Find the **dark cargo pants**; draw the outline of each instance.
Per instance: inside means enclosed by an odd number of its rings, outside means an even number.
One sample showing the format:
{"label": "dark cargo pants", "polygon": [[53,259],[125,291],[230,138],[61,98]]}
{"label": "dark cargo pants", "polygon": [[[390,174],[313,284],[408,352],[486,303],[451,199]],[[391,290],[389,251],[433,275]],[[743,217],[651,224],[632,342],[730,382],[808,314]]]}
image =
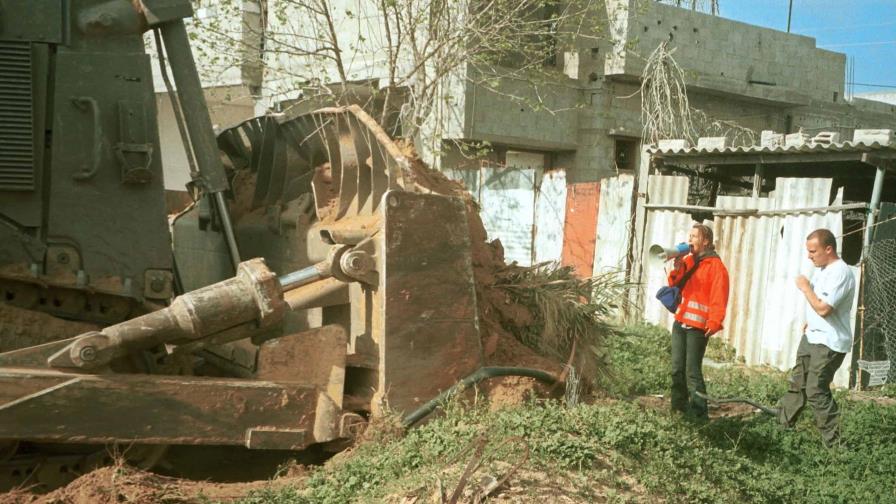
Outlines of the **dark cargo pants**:
{"label": "dark cargo pants", "polygon": [[788,392],[780,399],[778,420],[783,426],[792,427],[807,403],[813,408],[816,423],[827,446],[833,445],[839,439],[839,409],[833,398],[830,387],[835,373],[844,360],[845,354],[833,351],[827,345],[810,343],[803,334],[797,352],[796,363],[791,372]]}
{"label": "dark cargo pants", "polygon": [[708,339],[702,330],[683,327],[679,322],[675,322],[672,331],[672,348],[671,352],[672,372],[671,406],[674,411],[679,411],[698,418],[707,418],[707,402],[693,392],[698,391],[705,394],[706,389],[702,371],[702,362],[705,352]]}

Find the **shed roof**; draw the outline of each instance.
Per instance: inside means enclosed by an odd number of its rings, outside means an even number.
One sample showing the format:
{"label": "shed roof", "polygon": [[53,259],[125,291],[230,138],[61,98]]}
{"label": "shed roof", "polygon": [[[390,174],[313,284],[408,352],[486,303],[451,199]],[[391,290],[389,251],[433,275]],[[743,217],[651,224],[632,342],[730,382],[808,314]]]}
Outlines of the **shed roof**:
{"label": "shed roof", "polygon": [[694,164],[714,166],[729,165],[752,165],[816,163],[837,163],[843,165],[863,164],[870,167],[883,166],[896,172],[896,144],[887,139],[882,141],[863,138],[857,141],[834,142],[830,143],[810,140],[796,145],[758,145],[743,147],[719,147],[717,142],[699,142],[697,146],[688,146],[679,141],[661,142],[659,146],[648,148],[648,153],[655,158],[687,164]]}

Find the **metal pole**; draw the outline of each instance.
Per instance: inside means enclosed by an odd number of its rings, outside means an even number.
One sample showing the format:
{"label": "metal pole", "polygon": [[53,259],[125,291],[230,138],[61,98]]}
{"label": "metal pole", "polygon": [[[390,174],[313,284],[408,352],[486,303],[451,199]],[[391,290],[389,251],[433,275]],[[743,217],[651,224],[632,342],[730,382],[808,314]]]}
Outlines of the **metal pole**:
{"label": "metal pole", "polygon": [[793,4],[793,0],[790,0],[789,3],[788,13],[787,26],[787,33],[790,33],[791,29],[792,8]]}
{"label": "metal pole", "polygon": [[871,200],[866,221],[866,227],[864,235],[862,256],[864,257],[865,253],[864,249],[870,245],[872,235],[874,231],[874,226],[879,208],[885,173],[885,167],[882,165],[877,165]]}
{"label": "metal pole", "polygon": [[235,269],[241,262],[226,202],[222,193],[230,188],[220,157],[209,113],[190,47],[188,35],[183,20],[176,20],[162,24],[159,29],[163,40],[176,85],[194,154],[199,167],[203,188],[208,192],[215,195],[213,200],[219,215],[230,255]]}
{"label": "metal pole", "polygon": [[295,271],[283,275],[278,278],[282,290],[286,292],[330,276],[325,270],[330,266],[325,261],[317,264]]}
{"label": "metal pole", "polygon": [[752,195],[753,199],[758,199],[760,195],[762,183],[763,176],[764,172],[762,164],[757,163],[754,170],[753,189]]}
{"label": "metal pole", "polygon": [[235,270],[236,271],[241,261],[239,252],[234,233],[232,224],[229,213],[227,204],[225,200],[223,192],[215,192],[214,195],[217,208],[221,221],[222,227],[230,256]]}
{"label": "metal pole", "polygon": [[161,24],[160,29],[184,114],[193,147],[206,189],[210,192],[219,192],[229,190],[229,185],[221,161],[210,117],[196,67],[193,59],[185,26],[182,19]]}

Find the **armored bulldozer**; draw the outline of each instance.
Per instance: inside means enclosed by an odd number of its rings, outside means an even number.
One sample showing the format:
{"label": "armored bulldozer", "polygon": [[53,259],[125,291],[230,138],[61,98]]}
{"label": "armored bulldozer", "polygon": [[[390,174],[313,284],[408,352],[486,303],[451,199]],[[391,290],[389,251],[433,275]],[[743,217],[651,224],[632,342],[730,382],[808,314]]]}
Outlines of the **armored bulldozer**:
{"label": "armored bulldozer", "polygon": [[[292,450],[353,439],[371,418],[388,410],[409,412],[479,367],[481,355],[465,204],[457,198],[431,193],[420,186],[410,162],[382,128],[358,106],[328,108],[300,115],[276,114],[250,120],[214,135],[191,53],[184,19],[192,15],[189,0],[2,0],[0,10],[0,486],[59,483],[89,469],[111,445],[125,446],[134,460],[150,466],[169,445],[237,446],[261,450]],[[169,90],[188,153],[197,165],[191,185],[196,201],[175,216],[166,216],[152,75],[142,35],[153,31],[160,54],[168,58],[176,87]]]}

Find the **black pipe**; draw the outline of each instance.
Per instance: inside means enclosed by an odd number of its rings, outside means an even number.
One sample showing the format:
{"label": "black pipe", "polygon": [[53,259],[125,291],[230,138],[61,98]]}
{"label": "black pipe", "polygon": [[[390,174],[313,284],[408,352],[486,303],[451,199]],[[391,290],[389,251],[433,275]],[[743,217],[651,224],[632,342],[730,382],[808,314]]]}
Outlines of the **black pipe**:
{"label": "black pipe", "polygon": [[406,428],[411,427],[434,411],[444,401],[459,392],[488,378],[504,376],[517,376],[530,377],[552,385],[558,381],[554,376],[547,372],[535,369],[515,367],[483,367],[461,380],[451,387],[441,393],[436,397],[403,418],[402,425]]}
{"label": "black pipe", "polygon": [[695,390],[695,394],[708,402],[719,404],[728,403],[734,403],[738,402],[747,404],[765,413],[773,416],[777,416],[779,412],[778,408],[769,407],[758,403],[749,399],[743,398],[715,398]]}

